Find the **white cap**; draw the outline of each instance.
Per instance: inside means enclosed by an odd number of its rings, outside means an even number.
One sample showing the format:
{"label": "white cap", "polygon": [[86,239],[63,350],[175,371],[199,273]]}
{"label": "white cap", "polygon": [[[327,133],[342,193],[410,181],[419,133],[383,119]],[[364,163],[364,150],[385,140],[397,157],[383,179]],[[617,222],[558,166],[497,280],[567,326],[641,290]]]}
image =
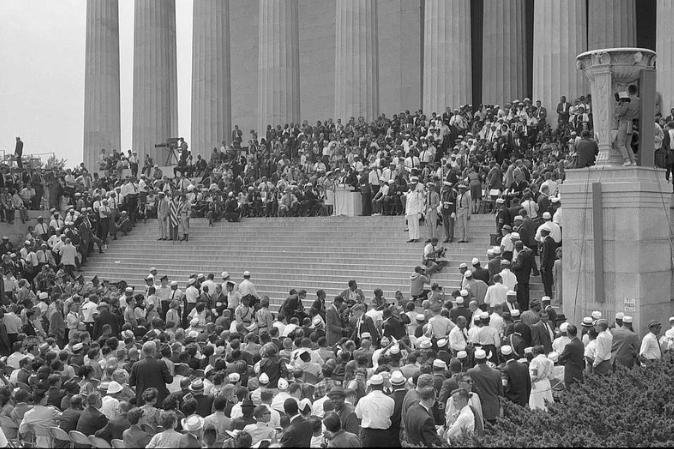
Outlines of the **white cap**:
{"label": "white cap", "polygon": [[108,386],[107,390],[107,394],[114,394],[122,391],[124,389],[123,388],[119,383],[115,381],[111,381]]}
{"label": "white cap", "polygon": [[492,250],[491,248],[487,250],[487,256],[493,256],[494,254],[493,248]]}
{"label": "white cap", "polygon": [[234,372],[234,373],[229,374],[228,378],[230,382],[237,382],[239,381],[241,377],[239,373]]}
{"label": "white cap", "polygon": [[464,289],[463,288],[460,292],[460,293],[462,297],[466,297],[470,295],[469,294],[468,290]]}
{"label": "white cap", "polygon": [[615,319],[618,320],[622,320],[624,317],[625,316],[623,312],[618,312],[617,314],[616,312]]}
{"label": "white cap", "polygon": [[467,278],[472,277],[473,274],[472,271],[468,270],[464,273],[464,276]]}
{"label": "white cap", "polygon": [[489,313],[485,311],[484,311],[480,313],[479,316],[480,319],[488,319],[489,317]]}
{"label": "white cap", "polygon": [[405,383],[406,379],[403,374],[400,370],[396,370],[391,374],[390,383],[393,385],[400,385]]}
{"label": "white cap", "polygon": [[398,354],[400,353],[400,349],[398,345],[393,345],[389,350],[391,354]]}
{"label": "white cap", "polygon": [[170,284],[170,286],[178,286],[178,282],[176,281],[172,281]]}
{"label": "white cap", "polygon": [[525,354],[529,354],[533,352],[533,347],[526,347],[524,350],[524,352]]}
{"label": "white cap", "polygon": [[486,353],[485,351],[481,349],[477,349],[474,354],[474,358],[477,360],[485,359],[486,357]]}
{"label": "white cap", "polygon": [[229,277],[229,273],[227,271],[223,271],[221,274],[222,279],[223,278],[227,278]]}
{"label": "white cap", "polygon": [[565,322],[560,325],[560,331],[562,332],[566,332],[568,328],[569,324],[568,322]]}
{"label": "white cap", "polygon": [[468,266],[466,263],[461,263],[459,266],[459,268],[466,268],[467,270]]}
{"label": "white cap", "polygon": [[460,296],[456,298],[456,301],[457,305],[463,305],[464,303],[464,298],[461,296]]}
{"label": "white cap", "polygon": [[557,352],[553,351],[554,352],[550,352],[547,356],[548,359],[555,363],[557,363],[559,358],[559,354]]}
{"label": "white cap", "polygon": [[501,347],[501,353],[504,355],[508,355],[512,354],[513,350],[511,346],[507,345],[505,345]]}
{"label": "white cap", "polygon": [[544,296],[541,298],[541,302],[547,302],[545,301],[550,302],[551,300],[552,299],[548,296]]}
{"label": "white cap", "polygon": [[431,348],[432,344],[430,339],[424,339],[419,343],[419,347],[422,349],[427,349]]}
{"label": "white cap", "polygon": [[548,212],[544,212],[542,216],[545,219],[551,219],[551,214]]}
{"label": "white cap", "polygon": [[374,374],[370,379],[370,385],[383,385],[384,380],[382,376],[379,374]]}
{"label": "white cap", "polygon": [[512,232],[511,235],[511,240],[516,240],[520,239],[520,234],[517,232]]}
{"label": "white cap", "polygon": [[416,320],[419,321],[425,321],[425,315],[423,314],[417,314],[416,316]]}
{"label": "white cap", "polygon": [[598,320],[602,318],[602,315],[600,311],[594,311],[591,313],[591,317],[595,320]]}
{"label": "white cap", "polygon": [[479,259],[475,257],[474,257],[471,262],[473,266],[474,266],[480,263]]}
{"label": "white cap", "polygon": [[278,389],[284,391],[288,389],[289,385],[287,380],[283,378],[280,378],[278,382]]}
{"label": "white cap", "polygon": [[[627,323],[628,324],[633,323],[633,318],[634,317],[625,315],[623,318],[623,323]],[[671,322],[671,317],[670,320]]]}
{"label": "white cap", "polygon": [[439,359],[435,359],[433,362],[433,367],[436,368],[446,369],[447,367],[446,363],[443,360]]}
{"label": "white cap", "polygon": [[501,250],[500,246],[494,246],[492,249],[494,254],[501,254]]}
{"label": "white cap", "polygon": [[513,290],[509,290],[506,295],[509,296],[517,296],[517,292]]}
{"label": "white cap", "polygon": [[447,339],[441,339],[436,342],[438,343],[436,343],[439,348],[443,347],[447,345],[448,341]]}
{"label": "white cap", "polygon": [[467,352],[465,351],[459,351],[457,354],[457,358],[462,359],[463,359],[467,358]]}
{"label": "white cap", "polygon": [[517,309],[513,309],[511,312],[511,316],[514,317],[519,317],[520,315],[520,311]]}
{"label": "white cap", "polygon": [[249,271],[244,271],[243,276],[246,277],[251,275]]}

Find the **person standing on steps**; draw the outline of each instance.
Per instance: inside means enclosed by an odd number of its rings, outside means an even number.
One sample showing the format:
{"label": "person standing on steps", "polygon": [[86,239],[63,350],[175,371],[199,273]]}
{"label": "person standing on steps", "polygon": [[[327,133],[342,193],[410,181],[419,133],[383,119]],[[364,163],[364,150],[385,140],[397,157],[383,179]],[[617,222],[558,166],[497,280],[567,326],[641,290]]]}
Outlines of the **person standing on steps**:
{"label": "person standing on steps", "polygon": [[410,177],[409,190],[406,195],[405,208],[406,219],[408,224],[409,238],[408,243],[413,243],[418,242],[420,237],[419,224],[419,218],[422,212],[425,194],[419,189],[417,176]]}
{"label": "person standing on steps", "polygon": [[160,234],[159,240],[169,240],[169,234],[167,230],[169,226],[170,202],[166,196],[165,192],[159,192],[159,197],[157,209],[158,223]]}
{"label": "person standing on steps", "polygon": [[467,188],[465,184],[458,184],[459,193],[456,205],[457,211],[456,213],[459,231],[459,243],[468,243],[468,223],[471,217],[471,198],[470,193],[467,192]]}
{"label": "person standing on steps", "polygon": [[425,220],[429,231],[429,235],[432,239],[437,237],[438,213],[437,209],[440,204],[440,198],[438,193],[435,188],[436,186],[434,182],[429,182],[426,184],[428,191],[426,197],[426,203]]}
{"label": "person standing on steps", "polygon": [[456,203],[457,195],[456,191],[452,188],[452,183],[444,180],[442,189],[440,193],[441,201],[443,225],[445,234],[445,239],[442,243],[452,243],[454,236],[454,227],[456,216]]}
{"label": "person standing on steps", "polygon": [[186,194],[182,193],[179,198],[177,209],[179,222],[179,230],[183,236],[179,241],[189,241],[189,220],[191,212],[191,203],[187,199]]}

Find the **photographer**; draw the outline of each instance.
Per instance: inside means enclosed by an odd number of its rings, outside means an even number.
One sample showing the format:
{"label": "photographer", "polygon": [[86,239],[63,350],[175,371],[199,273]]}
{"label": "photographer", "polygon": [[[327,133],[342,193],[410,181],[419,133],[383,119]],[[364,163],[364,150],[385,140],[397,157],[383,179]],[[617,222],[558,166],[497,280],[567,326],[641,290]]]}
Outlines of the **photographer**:
{"label": "photographer", "polygon": [[448,265],[449,261],[444,258],[446,248],[442,247],[437,247],[438,241],[437,237],[433,237],[427,245],[425,246],[423,255],[422,262],[427,268],[426,273],[429,277],[434,273],[440,271]]}

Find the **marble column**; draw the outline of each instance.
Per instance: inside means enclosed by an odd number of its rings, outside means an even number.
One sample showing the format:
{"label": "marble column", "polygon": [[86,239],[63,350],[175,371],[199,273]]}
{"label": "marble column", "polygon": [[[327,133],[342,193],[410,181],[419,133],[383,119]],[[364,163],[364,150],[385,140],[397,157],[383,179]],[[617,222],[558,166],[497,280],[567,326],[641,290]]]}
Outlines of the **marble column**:
{"label": "marble column", "polygon": [[166,142],[167,138],[178,137],[177,108],[177,72],[176,51],[175,0],[136,0],[134,15],[134,67],[133,90],[133,149],[138,152],[141,167],[145,153],[149,154],[159,166],[167,165],[167,150],[163,148],[155,148],[155,144]]}
{"label": "marble column", "polygon": [[636,9],[635,0],[588,0],[588,50],[623,47],[636,47]]}
{"label": "marble column", "polygon": [[231,123],[231,96],[229,0],[194,0],[193,11],[193,34],[191,140],[190,147],[193,155],[200,155],[208,161],[214,147],[219,148],[222,141],[230,141]]}
{"label": "marble column", "polygon": [[379,112],[379,74],[377,0],[338,0],[336,7],[336,42],[335,65],[335,119],[341,119],[345,124],[351,116],[357,118],[361,116],[367,121],[376,119]]}
{"label": "marble column", "polygon": [[526,96],[527,88],[526,74],[527,66],[527,54],[525,20],[525,0],[484,0],[483,43],[483,60],[482,103],[487,104],[497,104],[502,105],[513,99],[521,99]]}
{"label": "marble column", "polygon": [[571,101],[588,92],[582,73],[576,69],[576,56],[585,51],[587,45],[585,32],[587,25],[586,0],[537,0],[534,4],[533,73],[533,101],[541,100],[542,105],[548,109],[548,124],[556,127],[556,117],[555,108],[561,96],[565,96]]}
{"label": "marble column", "polygon": [[672,75],[674,72],[674,33],[671,32],[674,25],[674,0],[657,0],[657,7],[656,45],[657,59],[656,67],[657,73],[657,89],[661,96],[661,112],[664,118],[671,114],[671,108],[674,108],[674,78]]}
{"label": "marble column", "polygon": [[258,100],[258,136],[264,136],[268,125],[273,126],[300,122],[300,86],[298,4],[298,0],[259,0],[259,7]]}
{"label": "marble column", "polygon": [[118,8],[118,0],[88,0],[86,18],[85,82],[84,129],[83,162],[88,170],[98,170],[97,162],[102,148],[109,154],[114,149],[121,150],[120,87],[119,17]]}
{"label": "marble column", "polygon": [[424,28],[423,109],[426,114],[436,112],[440,114],[444,112],[446,107],[456,108],[460,105],[472,103],[471,56],[471,27],[470,0],[426,0],[425,7]]}

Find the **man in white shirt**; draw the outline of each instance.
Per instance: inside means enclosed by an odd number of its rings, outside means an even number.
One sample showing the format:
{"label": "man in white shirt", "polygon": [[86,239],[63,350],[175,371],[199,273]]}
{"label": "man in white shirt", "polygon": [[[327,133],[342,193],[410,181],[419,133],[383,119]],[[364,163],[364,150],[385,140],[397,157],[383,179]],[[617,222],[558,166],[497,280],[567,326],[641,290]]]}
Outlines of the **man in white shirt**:
{"label": "man in white shirt", "polygon": [[660,334],[662,325],[655,320],[651,320],[648,325],[649,332],[643,337],[639,354],[640,358],[644,361],[653,361],[661,359],[662,353],[658,339],[658,335]]}
{"label": "man in white shirt", "polygon": [[355,409],[356,416],[361,420],[361,426],[362,430],[360,435],[363,447],[385,447],[392,446],[397,436],[391,435],[389,429],[391,426],[391,417],[394,413],[395,405],[395,400],[384,394],[383,389],[384,379],[380,374],[374,374],[369,381],[371,392],[359,400]]}
{"label": "man in white shirt", "polygon": [[452,395],[452,400],[457,410],[448,420],[447,425],[448,426],[445,437],[449,444],[452,438],[460,437],[464,431],[470,434],[474,432],[475,428],[475,417],[469,405],[469,393],[464,389],[458,389]]}
{"label": "man in white shirt", "polygon": [[456,326],[450,331],[448,339],[449,339],[449,345],[454,355],[460,351],[465,351],[468,341],[468,337],[466,329],[467,323],[467,319],[463,316],[459,316],[457,319]]}
{"label": "man in white shirt", "polygon": [[405,206],[406,211],[405,212],[409,233],[409,239],[406,243],[413,243],[418,242],[420,237],[419,222],[419,217],[422,212],[424,203],[425,196],[422,190],[418,188],[418,177],[410,177],[409,190],[406,195]]}
{"label": "man in white shirt", "polygon": [[259,296],[256,290],[255,286],[250,280],[251,275],[249,271],[245,271],[243,274],[244,280],[239,284],[238,291],[242,298],[248,295],[250,295],[259,300]]}
{"label": "man in white shirt", "polygon": [[611,356],[611,352],[613,336],[608,329],[608,322],[604,319],[600,319],[595,322],[595,329],[598,333],[596,340],[596,346],[593,365],[593,372],[601,374],[608,374],[612,373],[611,362],[610,364]]}
{"label": "man in white shirt", "polygon": [[509,288],[502,283],[502,278],[500,274],[496,274],[493,279],[494,281],[494,285],[488,286],[484,301],[489,308],[493,308],[498,304],[502,304],[507,302],[507,295]]}

